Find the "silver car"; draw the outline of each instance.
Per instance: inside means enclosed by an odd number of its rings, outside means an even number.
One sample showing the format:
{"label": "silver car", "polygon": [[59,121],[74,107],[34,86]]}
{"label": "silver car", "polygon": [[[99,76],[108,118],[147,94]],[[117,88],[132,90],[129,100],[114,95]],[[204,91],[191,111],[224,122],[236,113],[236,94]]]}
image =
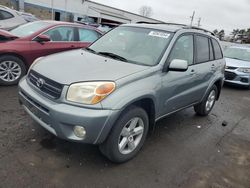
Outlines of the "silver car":
{"label": "silver car", "polygon": [[246,87],[250,89],[250,47],[238,46],[234,46],[227,48],[224,52],[226,62],[225,79],[225,83],[228,83],[242,86]]}
{"label": "silver car", "polygon": [[27,23],[27,22],[23,16],[22,17],[22,13],[17,11],[4,6],[0,6],[0,29],[9,30],[10,30],[20,25]]}
{"label": "silver car", "polygon": [[124,162],[134,157],[142,147],[148,133],[158,120],[185,108],[193,106],[197,115],[205,116],[209,114],[220,95],[221,88],[223,83],[225,62],[220,45],[214,35],[207,31],[199,28],[192,28],[188,26],[175,24],[152,24],[142,23],[140,24],[122,25],[112,30],[92,44],[89,48],[61,53],[37,59],[33,64],[28,73],[19,83],[19,91],[20,103],[26,111],[33,119],[50,132],[58,137],[72,141],[99,145],[102,153],[111,160],[115,162]]}

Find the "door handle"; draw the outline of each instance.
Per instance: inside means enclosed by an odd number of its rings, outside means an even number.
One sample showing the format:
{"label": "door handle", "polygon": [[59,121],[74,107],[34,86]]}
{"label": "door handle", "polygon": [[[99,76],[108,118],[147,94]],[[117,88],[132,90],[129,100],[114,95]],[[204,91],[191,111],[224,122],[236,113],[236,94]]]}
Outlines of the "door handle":
{"label": "door handle", "polygon": [[216,70],[216,68],[214,64],[211,65],[211,70],[214,71]]}
{"label": "door handle", "polygon": [[196,73],[194,69],[192,69],[190,73],[190,75],[195,75]]}
{"label": "door handle", "polygon": [[69,46],[72,48],[73,48],[76,46],[74,45]]}

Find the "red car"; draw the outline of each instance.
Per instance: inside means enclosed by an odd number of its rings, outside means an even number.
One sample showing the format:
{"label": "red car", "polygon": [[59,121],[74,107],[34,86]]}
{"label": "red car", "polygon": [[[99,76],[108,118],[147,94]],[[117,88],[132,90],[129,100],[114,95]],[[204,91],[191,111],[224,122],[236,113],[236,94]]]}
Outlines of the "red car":
{"label": "red car", "polygon": [[51,21],[38,21],[30,23],[18,27],[8,32],[0,29],[0,85],[10,85],[17,84],[21,77],[26,74],[26,72],[30,66],[36,58],[63,51],[74,49],[87,47],[101,36],[102,32],[93,27],[83,25],[74,23]]}

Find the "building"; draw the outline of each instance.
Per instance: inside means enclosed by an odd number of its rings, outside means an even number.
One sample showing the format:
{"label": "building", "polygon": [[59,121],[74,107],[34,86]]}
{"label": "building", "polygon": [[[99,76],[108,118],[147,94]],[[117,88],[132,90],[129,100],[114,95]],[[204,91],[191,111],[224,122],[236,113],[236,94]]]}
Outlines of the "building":
{"label": "building", "polygon": [[51,19],[65,21],[79,21],[87,17],[96,23],[100,23],[107,22],[116,24],[127,23],[134,23],[139,21],[150,22],[162,22],[162,21],[146,17],[126,11],[91,1],[87,0],[28,0],[1,0],[1,4],[7,6],[12,7],[16,9],[20,9],[33,14],[37,16],[38,18],[43,19]]}

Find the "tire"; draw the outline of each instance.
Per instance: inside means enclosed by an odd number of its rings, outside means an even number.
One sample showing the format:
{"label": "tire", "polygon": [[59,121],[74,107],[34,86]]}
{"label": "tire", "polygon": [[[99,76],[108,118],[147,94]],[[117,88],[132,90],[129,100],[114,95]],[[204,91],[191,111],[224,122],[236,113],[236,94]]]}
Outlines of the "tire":
{"label": "tire", "polygon": [[[122,163],[127,161],[135,157],[142,147],[145,141],[148,132],[149,126],[149,121],[148,116],[145,110],[139,107],[133,106],[123,112],[112,129],[110,134],[104,143],[99,146],[100,151],[111,161],[117,163]],[[142,132],[141,134],[136,135],[132,136],[134,132],[131,130],[136,130],[137,133]],[[133,128],[136,124],[135,129],[129,130],[129,127]],[[122,148],[121,146],[126,146]],[[143,131],[142,129],[143,126]],[[120,143],[120,147],[119,146]]]}
{"label": "tire", "polygon": [[[194,111],[195,111],[197,115],[203,116],[207,116],[211,111],[212,110],[216,100],[218,93],[218,89],[214,84],[207,93],[203,100],[204,101],[200,101],[202,102],[194,106]],[[208,102],[210,101],[210,103]],[[208,104],[209,103],[209,106]]]}
{"label": "tire", "polygon": [[19,58],[15,56],[9,55],[2,55],[4,56],[0,56],[0,85],[4,85],[7,86],[12,85],[16,85],[19,81],[26,73],[26,67],[23,61]]}

